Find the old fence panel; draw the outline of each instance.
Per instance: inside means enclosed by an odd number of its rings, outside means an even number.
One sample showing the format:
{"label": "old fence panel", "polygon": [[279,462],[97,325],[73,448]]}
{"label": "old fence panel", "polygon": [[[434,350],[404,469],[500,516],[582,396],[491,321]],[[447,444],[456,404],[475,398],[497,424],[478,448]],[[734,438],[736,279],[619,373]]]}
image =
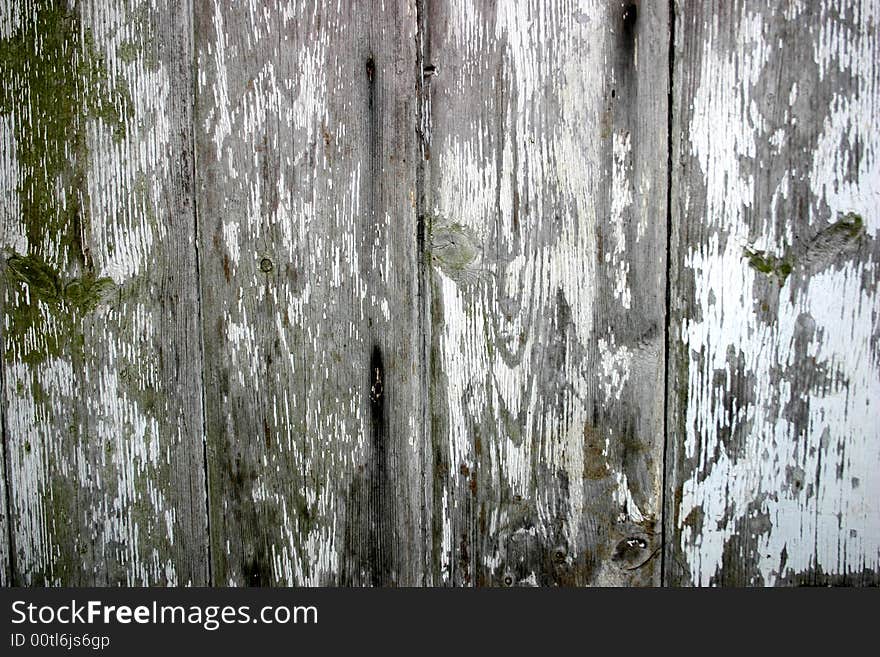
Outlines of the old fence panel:
{"label": "old fence panel", "polygon": [[[8,508],[8,496],[5,449],[5,439],[0,444],[0,587],[10,586],[12,580],[10,546],[10,530]],[[5,418],[2,404],[0,404],[0,428],[5,427]],[[2,324],[0,324],[0,344],[2,344]],[[0,376],[0,390],[2,390],[2,376]],[[0,313],[2,313],[2,301],[0,301]]]}
{"label": "old fence panel", "polygon": [[675,33],[673,186],[670,398],[669,582],[720,585],[877,584],[880,535],[877,506],[880,489],[878,326],[878,228],[880,224],[880,91],[876,64],[880,59],[880,3],[875,1],[769,2],[679,2]]}
{"label": "old fence panel", "polygon": [[386,0],[359,3],[237,2],[230,0],[0,0],[0,427],[0,585],[631,585],[880,584],[880,352],[880,130],[880,0],[623,2]]}
{"label": "old fence panel", "polygon": [[431,378],[432,442],[435,464],[435,564],[443,581],[462,585],[637,584],[660,583],[665,294],[668,23],[666,3],[585,2],[457,3],[429,2],[426,28],[430,110],[426,210],[432,301]]}
{"label": "old fence panel", "polygon": [[172,2],[82,2],[73,10],[66,1],[0,1],[0,180],[2,184],[3,310],[3,398],[11,530],[12,581],[18,585],[206,584],[206,529],[194,221],[191,187],[191,30],[186,9]]}
{"label": "old fence panel", "polygon": [[262,4],[256,13],[247,3],[203,1],[196,3],[198,200],[202,276],[211,540],[216,584],[420,584],[427,572],[420,401],[416,195],[417,140],[416,7],[410,2],[319,4],[276,2]]}

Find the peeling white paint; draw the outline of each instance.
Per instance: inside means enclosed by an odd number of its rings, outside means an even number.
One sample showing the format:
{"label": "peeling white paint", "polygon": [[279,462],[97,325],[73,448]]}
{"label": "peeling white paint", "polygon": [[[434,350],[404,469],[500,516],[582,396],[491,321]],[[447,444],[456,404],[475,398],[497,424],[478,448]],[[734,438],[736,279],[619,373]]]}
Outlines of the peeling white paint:
{"label": "peeling white paint", "polygon": [[[767,91],[758,84],[763,72],[774,61],[773,44],[765,39],[769,23],[758,6],[754,14],[742,7],[735,49],[717,47],[727,26],[709,25],[689,131],[691,148],[705,181],[707,240],[686,254],[686,267],[693,271],[698,317],[682,325],[682,337],[689,362],[685,457],[694,461],[694,473],[684,482],[678,519],[700,518],[681,527],[681,546],[694,583],[706,585],[721,571],[727,545],[734,536],[754,543],[752,558],[762,582],[771,586],[790,574],[820,569],[831,576],[878,568],[880,531],[875,502],[880,496],[880,455],[874,406],[880,396],[876,347],[872,346],[878,296],[861,282],[877,277],[873,260],[803,274],[796,268],[779,293],[777,317],[769,324],[755,311],[766,276],[749,267],[745,246],[777,253],[793,243],[792,220],[783,234],[775,233],[777,216],[767,217],[759,239],[753,240],[747,213],[758,206],[760,193],[753,170],[762,140],[767,140],[778,151],[783,149],[796,120],[774,131],[755,103]],[[846,97],[835,92],[816,150],[804,159],[815,200],[808,219],[815,233],[847,213],[856,212],[864,218],[866,237],[876,237],[880,223],[880,161],[875,127],[880,91],[871,76],[878,47],[876,31],[880,3],[863,3],[856,33],[833,19],[834,3],[822,3],[818,30],[809,35],[823,84],[830,70],[844,71],[857,81]],[[733,384],[732,358],[739,359],[747,390],[739,390],[731,408],[720,401]],[[812,361],[830,381],[806,392],[795,388]],[[788,199],[791,177],[805,177],[797,167],[782,179],[771,204],[778,216],[780,201]],[[810,409],[799,427],[785,411],[793,399]],[[727,435],[739,436],[739,456],[731,454],[724,441]],[[857,143],[862,153],[857,172],[846,172]],[[807,352],[795,360],[795,341],[808,339]],[[787,93],[793,105],[804,90],[794,82]]]}
{"label": "peeling white paint", "polygon": [[[612,471],[601,503],[589,498],[585,488],[584,430],[592,421],[594,398],[601,408],[621,401],[634,365],[631,347],[617,342],[613,331],[595,332],[598,268],[613,270],[613,296],[625,312],[632,306],[624,213],[633,205],[632,136],[620,130],[603,140],[600,123],[610,38],[600,2],[500,4],[491,13],[464,2],[445,7],[444,30],[432,37],[432,56],[443,59],[445,67],[432,83],[431,214],[445,225],[459,224],[466,235],[475,235],[477,258],[470,266],[478,274],[459,279],[435,267],[436,292],[443,308],[442,324],[436,327],[444,409],[443,438],[451,482],[443,488],[443,534],[444,576],[451,579],[459,537],[450,534],[462,515],[468,481],[458,473],[460,467],[480,468],[479,479],[500,487],[489,506],[488,527],[476,536],[499,541],[497,551],[483,551],[478,571],[496,572],[506,562],[508,538],[517,528],[516,512],[531,513],[543,541],[561,540],[572,554],[587,548],[588,517],[595,504],[615,506],[611,519],[628,508],[630,517],[645,520],[629,492],[625,475]],[[605,230],[605,262],[596,263],[598,226]],[[562,501],[557,494],[556,478],[568,482]],[[558,363],[547,359],[554,347],[565,355]],[[475,431],[482,438],[482,456],[475,453]],[[606,170],[604,153],[611,151],[613,170]],[[550,538],[556,523],[561,524],[562,536]],[[559,313],[565,313],[565,326],[554,325]],[[564,331],[565,348],[555,345]],[[613,181],[608,193],[602,179]]]}
{"label": "peeling white paint", "polygon": [[[199,427],[196,421],[184,430],[181,419],[162,401],[168,393],[156,362],[157,345],[169,338],[152,306],[157,246],[168,243],[170,221],[186,223],[169,215],[168,195],[172,170],[179,157],[171,102],[172,72],[143,42],[151,13],[171,11],[163,0],[146,3],[86,2],[79,7],[83,39],[89,38],[102,62],[108,88],[124,88],[131,103],[131,116],[123,116],[126,134],[120,134],[101,116],[87,116],[84,128],[88,160],[82,163],[85,174],[87,232],[82,236],[98,276],[110,277],[118,291],[141,286],[141,296],[115,295],[112,307],[106,300],[79,324],[68,326],[41,301],[31,299],[40,309],[41,320],[17,341],[6,339],[6,422],[9,438],[10,493],[17,576],[27,585],[55,585],[72,582],[142,585],[192,583],[190,574],[179,577],[180,535],[191,519],[174,497],[176,480],[168,474]],[[0,139],[4,144],[0,177],[2,184],[3,246],[24,254],[38,247],[47,260],[62,263],[62,276],[79,274],[74,268],[65,273],[57,244],[28,245],[18,197],[15,136],[10,122],[27,117],[1,118]],[[0,10],[0,16],[29,17],[35,9],[26,3],[8,2]],[[49,344],[57,339],[67,347],[37,363],[26,362],[26,351],[50,352]],[[70,347],[73,332],[85,335],[82,349]],[[2,37],[9,37],[16,28],[3,21]],[[8,288],[6,303],[17,305],[16,292]],[[58,187],[59,203],[64,207],[66,190]],[[8,337],[10,319],[7,314],[5,328]]]}

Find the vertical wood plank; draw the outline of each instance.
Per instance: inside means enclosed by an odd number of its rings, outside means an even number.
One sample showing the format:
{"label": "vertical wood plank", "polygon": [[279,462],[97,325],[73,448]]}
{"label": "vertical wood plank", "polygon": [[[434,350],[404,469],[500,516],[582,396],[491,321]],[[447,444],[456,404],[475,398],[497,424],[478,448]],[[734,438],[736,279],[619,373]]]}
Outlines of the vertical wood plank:
{"label": "vertical wood plank", "polygon": [[435,522],[433,545],[438,580],[459,585],[644,584],[659,583],[660,512],[662,480],[665,293],[668,24],[666,3],[556,0],[552,2],[427,2],[427,65],[431,68],[426,216],[433,296],[431,386]]}
{"label": "vertical wood plank", "polygon": [[[0,358],[0,587],[10,586],[13,580],[11,529],[9,510],[8,463],[6,458],[8,433],[7,428],[5,405],[2,393],[5,389],[4,362]],[[6,183],[8,155],[0,153],[0,180],[5,182],[0,188],[6,196]],[[0,217],[0,244],[5,233],[5,217]],[[5,345],[4,330],[4,322],[0,322],[0,345]],[[4,295],[0,294],[0,317],[5,317],[4,306]],[[0,135],[5,136],[0,130]]]}
{"label": "vertical wood plank", "polygon": [[[5,415],[2,404],[0,404],[0,435],[2,439],[0,443],[0,587],[9,586],[12,580],[11,547],[10,534],[7,478],[6,445]],[[2,344],[2,327],[0,327],[0,344]],[[0,376],[0,383],[2,383],[2,376]]]}
{"label": "vertical wood plank", "polygon": [[197,65],[198,206],[203,282],[211,536],[215,584],[376,585],[421,583],[427,570],[419,398],[416,219],[416,9],[411,2],[317,4],[277,1],[255,4],[202,0],[196,4]]}
{"label": "vertical wood plank", "polygon": [[678,4],[674,77],[675,99],[670,388],[671,412],[668,581],[675,584],[724,585],[877,584],[880,553],[880,426],[877,422],[880,394],[878,269],[880,216],[880,75],[880,4],[874,0],[779,2],[697,0]]}
{"label": "vertical wood plank", "polygon": [[106,585],[205,584],[207,552],[195,250],[192,195],[191,28],[187,3],[95,0],[73,4],[59,0],[3,0],[0,4],[0,164],[3,264],[3,391],[16,585]]}

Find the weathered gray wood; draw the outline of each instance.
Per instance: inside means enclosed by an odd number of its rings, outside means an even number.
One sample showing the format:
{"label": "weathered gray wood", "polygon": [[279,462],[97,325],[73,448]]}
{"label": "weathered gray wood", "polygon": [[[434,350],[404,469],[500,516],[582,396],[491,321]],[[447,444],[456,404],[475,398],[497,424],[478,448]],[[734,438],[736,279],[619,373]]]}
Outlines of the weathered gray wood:
{"label": "weathered gray wood", "polygon": [[463,585],[642,584],[659,583],[663,431],[664,294],[665,289],[668,30],[666,3],[554,3],[428,2],[426,64],[436,68],[430,79],[431,116],[426,207],[432,290],[431,428],[434,459],[434,564],[440,581]]}
{"label": "weathered gray wood", "polygon": [[246,3],[204,1],[196,2],[198,203],[201,248],[212,560],[215,584],[377,584],[422,584],[427,568],[418,358],[416,179],[416,12],[413,3],[260,3],[258,12]]}
{"label": "weathered gray wood", "polygon": [[[0,442],[0,587],[9,586],[12,579],[10,547],[10,532],[8,507],[8,495],[5,450],[5,437]],[[0,404],[0,436],[5,436],[5,418],[2,404]],[[0,328],[0,344],[2,344],[2,328]],[[2,308],[2,302],[0,302],[0,308]]]}
{"label": "weathered gray wood", "polygon": [[676,23],[670,356],[670,430],[667,580],[671,583],[708,585],[877,584],[880,553],[880,453],[878,341],[878,227],[880,223],[880,79],[878,75],[880,3],[875,0],[824,0],[820,2],[698,1],[679,3]]}
{"label": "weathered gray wood", "polygon": [[187,3],[94,0],[73,5],[60,0],[0,1],[0,173],[3,262],[3,397],[11,512],[14,583],[30,585],[99,585],[206,584],[207,554],[194,223],[191,184],[191,30]]}
{"label": "weathered gray wood", "polygon": [[[6,456],[7,426],[5,408],[2,392],[5,388],[4,383],[4,369],[0,358],[0,587],[10,586],[12,581],[11,542],[9,510],[8,467]],[[0,154],[0,180],[5,180],[7,158]],[[4,332],[4,322],[0,322],[0,345],[5,345]],[[0,317],[5,317],[4,308],[4,295],[0,295]],[[0,243],[5,232],[5,223],[0,216],[0,227],[4,232],[0,234]],[[0,187],[5,192],[5,187]]]}
{"label": "weathered gray wood", "polygon": [[[604,584],[880,584],[880,494],[878,234],[880,223],[880,0],[679,2],[675,33],[672,133],[668,135],[668,3],[586,1],[325,3],[139,0],[0,0],[0,316],[0,427],[0,584],[97,584],[585,585]],[[669,309],[665,299],[669,224]]]}

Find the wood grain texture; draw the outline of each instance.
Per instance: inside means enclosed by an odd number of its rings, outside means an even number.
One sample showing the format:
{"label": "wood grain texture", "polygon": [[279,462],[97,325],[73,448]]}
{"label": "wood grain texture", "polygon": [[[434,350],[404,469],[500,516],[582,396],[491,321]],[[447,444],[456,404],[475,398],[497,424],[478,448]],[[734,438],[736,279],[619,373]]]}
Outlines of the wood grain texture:
{"label": "wood grain texture", "polygon": [[434,467],[434,565],[440,582],[458,585],[658,584],[662,473],[665,292],[668,17],[664,3],[552,2],[426,3],[427,64],[431,66],[426,213],[432,297],[430,394]]}
{"label": "wood grain texture", "polygon": [[[4,436],[0,444],[0,587],[10,586],[12,579],[10,545],[9,504],[5,452],[6,454],[5,441],[5,416],[2,403],[0,406],[0,435]],[[2,344],[2,328],[0,328],[0,344]],[[2,376],[0,376],[0,389],[2,389]],[[2,313],[2,304],[0,304],[0,313]]]}
{"label": "wood grain texture", "polygon": [[0,463],[0,585],[780,585],[880,585],[880,298],[880,0],[686,0],[670,3],[609,0],[399,0],[323,3],[288,0],[0,0]]}
{"label": "wood grain texture", "polygon": [[880,3],[873,0],[805,2],[713,1],[680,2],[676,19],[671,324],[668,582],[675,584],[728,585],[877,584],[880,555],[880,426],[877,422],[880,397],[878,266],[880,217],[880,75]]}
{"label": "wood grain texture", "polygon": [[197,67],[198,212],[201,238],[211,533],[214,583],[261,585],[398,585],[422,583],[428,573],[419,366],[416,193],[416,8],[411,2],[317,4],[275,1],[258,5],[206,0],[196,3]]}
{"label": "wood grain texture", "polygon": [[156,1],[70,3],[52,0],[5,0],[0,3],[0,172],[3,261],[3,398],[12,541],[13,583],[27,585],[206,584],[206,528],[194,222],[191,184],[191,28],[186,4]]}

